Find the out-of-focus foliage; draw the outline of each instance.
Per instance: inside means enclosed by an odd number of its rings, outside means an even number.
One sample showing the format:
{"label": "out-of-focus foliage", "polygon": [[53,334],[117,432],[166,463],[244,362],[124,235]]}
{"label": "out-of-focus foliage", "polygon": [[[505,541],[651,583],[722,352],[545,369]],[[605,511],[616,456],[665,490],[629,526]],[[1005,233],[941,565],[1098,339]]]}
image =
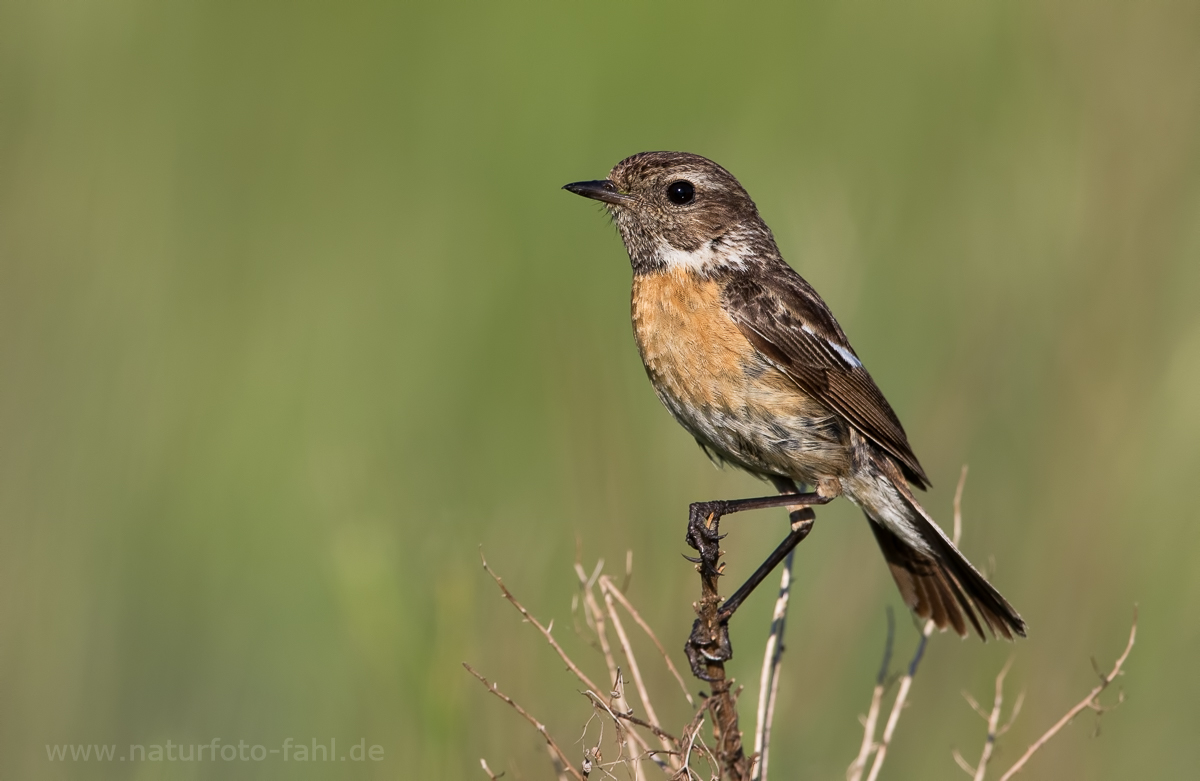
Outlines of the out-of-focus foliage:
{"label": "out-of-focus foliage", "polygon": [[[1090,713],[1034,760],[1033,778],[1168,778],[1194,769],[1200,646],[1200,530],[1194,489],[1200,476],[1200,6],[1193,2],[996,1],[717,3],[77,3],[43,0],[0,4],[0,776],[7,778],[480,778],[478,756],[522,779],[548,776],[538,736],[458,667],[466,659],[537,713],[569,747],[590,710],[569,675],[478,569],[478,548],[579,659],[598,663],[569,616],[575,550],[620,572],[626,549],[635,550],[631,595],[673,650],[682,647],[696,585],[682,542],[687,502],[763,491],[751,478],[715,470],[652,397],[628,333],[628,261],[599,208],[557,189],[565,182],[599,177],[628,153],[663,148],[701,152],[731,169],[754,195],[789,261],[821,290],[901,417],[934,484],[927,506],[946,519],[960,463],[970,462],[964,545],[1029,621],[1030,638],[1013,646],[936,637],[888,762],[893,778],[960,778],[949,748],[974,754],[984,732],[958,691],[984,696],[1008,654],[1017,654],[1009,681],[1028,689],[1024,712],[996,754],[1009,762],[1094,681],[1089,655],[1106,663],[1121,649],[1135,600],[1142,606],[1141,634],[1123,682],[1129,697],[1094,740]],[[845,502],[824,510],[800,553],[772,768],[795,778],[837,778],[855,753],[894,589],[862,518]],[[45,744],[209,743],[281,745],[286,738],[383,745],[384,762],[48,762]],[[730,578],[745,574],[784,532],[780,511],[729,520]],[[735,675],[753,682],[771,600],[759,596],[734,620]],[[655,670],[663,718],[682,725],[687,709]],[[917,638],[901,620],[898,656]]]}

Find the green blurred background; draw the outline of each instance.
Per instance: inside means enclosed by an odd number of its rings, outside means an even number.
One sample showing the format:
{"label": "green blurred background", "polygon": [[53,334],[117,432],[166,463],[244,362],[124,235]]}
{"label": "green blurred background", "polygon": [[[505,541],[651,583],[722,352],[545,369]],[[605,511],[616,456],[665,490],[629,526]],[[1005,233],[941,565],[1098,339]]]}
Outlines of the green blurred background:
{"label": "green blurred background", "polygon": [[[757,200],[787,259],[822,292],[901,417],[935,486],[926,504],[947,523],[960,464],[969,462],[964,547],[1029,620],[1030,638],[1015,645],[934,638],[884,776],[960,779],[950,748],[976,758],[985,728],[958,692],[989,698],[994,673],[1014,653],[1010,692],[1027,689],[1024,712],[997,752],[1004,768],[1096,680],[1088,656],[1107,666],[1123,646],[1135,601],[1141,608],[1140,638],[1122,682],[1128,701],[1102,721],[1087,713],[1030,765],[1029,778],[1183,778],[1200,761],[1200,532],[1194,495],[1200,474],[1200,8],[1194,1],[1105,3],[1076,0],[866,2],[446,4],[11,0],[0,4],[0,770],[3,778],[481,778],[480,756],[515,779],[550,776],[538,736],[460,668],[467,659],[530,708],[569,746],[589,713],[574,681],[478,568],[480,545],[507,582],[597,676],[601,659],[570,627],[576,551],[618,573],[633,549],[632,596],[672,650],[682,648],[697,582],[681,555],[687,502],[761,492],[754,479],[714,469],[651,394],[628,325],[628,261],[600,209],[557,189],[648,148],[698,151],[731,168]],[[856,750],[895,590],[861,516],[845,501],[827,509],[801,553],[772,767],[783,778],[839,778]],[[277,746],[287,738],[384,745],[382,763],[51,763],[45,744],[207,743],[213,738]],[[747,573],[786,529],[779,510],[730,522],[731,578]],[[771,597],[759,595],[734,622],[734,674],[754,688]],[[688,710],[647,656],[662,716],[677,728]],[[911,652],[917,633],[900,613],[897,663]]]}

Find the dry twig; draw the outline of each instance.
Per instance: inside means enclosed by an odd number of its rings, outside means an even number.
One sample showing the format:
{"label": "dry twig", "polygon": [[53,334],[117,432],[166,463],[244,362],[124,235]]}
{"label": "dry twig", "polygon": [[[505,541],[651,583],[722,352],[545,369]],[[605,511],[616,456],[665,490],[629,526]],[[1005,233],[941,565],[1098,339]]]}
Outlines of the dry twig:
{"label": "dry twig", "polygon": [[782,568],[780,587],[773,614],[771,626],[764,653],[756,715],[756,726],[754,740],[754,753],[755,759],[752,769],[751,781],[766,781],[768,773],[770,734],[778,688],[782,658],[784,649],[783,640],[790,595],[794,555],[794,550],[788,554]]}
{"label": "dry twig", "polygon": [[[464,661],[463,667],[480,681],[489,691],[512,707],[541,734],[547,743],[550,750],[557,759],[577,781],[586,781],[585,776],[573,766],[564,753],[547,731],[544,725],[508,696],[502,693],[494,683],[490,683],[487,679]],[[484,769],[487,770],[485,762]]]}
{"label": "dry twig", "polygon": [[[621,752],[616,760],[604,763],[599,762],[603,730],[597,746],[585,750],[585,774],[597,770],[611,778],[609,768],[626,765],[635,780],[642,778],[641,760],[650,760],[667,772],[676,772],[685,767],[681,759],[681,742],[661,727],[626,630],[616,610],[615,602],[619,602],[647,633],[666,659],[665,651],[638,612],[607,575],[601,575],[602,560],[589,576],[578,562],[575,567],[581,586],[583,611],[587,624],[595,633],[596,645],[603,657],[613,680],[612,688],[599,688],[562,648],[552,634],[553,623],[545,625],[538,621],[508,589],[501,578],[492,570],[481,554],[482,566],[496,583],[505,599],[517,609],[526,621],[535,627],[586,689],[584,693],[600,716],[613,722],[616,731],[615,740]],[[609,623],[615,632],[647,713],[648,721],[635,716],[624,692],[624,677],[607,634]],[[659,739],[662,749],[652,749],[639,728]],[[600,605],[593,590],[598,584],[605,596],[605,610]],[[678,673],[667,658],[668,666],[679,680]],[[561,760],[552,752],[556,765]]]}
{"label": "dry twig", "polygon": [[532,616],[528,611],[511,593],[504,584],[502,580],[490,567],[481,552],[482,566],[494,580],[505,598],[521,613],[525,620],[534,625],[564,662],[569,670],[588,688],[597,691],[601,690],[569,657],[554,638],[549,628],[543,625]]}
{"label": "dry twig", "polygon": [[889,605],[886,612],[888,626],[883,657],[877,677],[876,685],[873,691],[871,703],[863,723],[864,733],[859,752],[847,771],[847,781],[860,781],[872,751],[876,748],[874,737],[883,697],[887,684],[888,673],[893,649],[895,624],[893,613]]}
{"label": "dry twig", "polygon": [[[931,620],[927,620],[923,627],[921,640],[904,676],[901,680],[899,689],[886,722],[881,740],[875,748],[875,758],[866,781],[876,781],[889,749],[892,737],[911,688],[914,677],[930,636],[935,628],[935,623]],[[954,503],[953,543],[957,546],[960,542],[962,529],[962,518],[961,505],[968,469],[965,464],[961,471],[955,494]]]}
{"label": "dry twig", "polygon": [[[608,639],[605,618],[596,600],[593,588],[600,576],[602,561],[598,563],[592,576],[587,576],[580,563],[575,562],[575,569],[580,582],[584,597],[584,609],[587,622],[593,629],[613,682],[610,699],[615,712],[629,714],[633,712],[625,697],[621,670],[617,664]],[[618,737],[623,752],[625,739],[632,741],[639,755],[651,756],[649,745],[643,736],[633,730],[625,730],[617,723]],[[635,778],[641,778],[641,767],[635,763],[634,768]],[[626,648],[626,657],[632,659],[632,649]],[[643,691],[643,704],[649,701]],[[613,710],[605,707],[612,716]],[[636,659],[632,663],[636,669]],[[624,634],[622,627],[620,634]]]}
{"label": "dry twig", "polygon": [[[507,588],[500,577],[491,569],[481,552],[482,566],[494,580],[505,598],[519,611],[526,621],[536,627],[550,645],[558,654],[567,667],[586,688],[593,692],[605,690],[595,684],[569,656],[553,636],[551,631],[552,625],[547,626],[540,623]],[[607,644],[607,637],[603,630],[603,618],[599,616],[599,609],[589,589],[586,593],[590,596],[589,610],[591,619],[599,619],[601,623],[597,630],[606,659],[613,674],[614,684],[612,690],[612,700],[619,703],[618,710],[625,712],[630,711],[621,692],[620,675]],[[635,731],[622,728],[618,722],[618,739],[623,753],[625,749],[624,740],[627,737],[641,754],[650,751],[645,739]],[[633,772],[635,781],[641,778],[641,769],[638,763],[633,762]],[[578,571],[584,584],[594,583],[596,579],[583,576],[581,566]]]}
{"label": "dry twig", "polygon": [[[1006,781],[1021,771],[1029,759],[1048,741],[1052,738],[1077,715],[1085,709],[1090,708],[1098,713],[1104,712],[1105,708],[1099,704],[1097,697],[1122,673],[1122,668],[1135,644],[1137,629],[1138,615],[1136,606],[1127,645],[1109,673],[1101,676],[1101,680],[1084,699],[1073,707],[1045,733],[1035,741],[1009,770],[1001,777],[1000,781]],[[1123,697],[1118,700],[1119,705]]]}
{"label": "dry twig", "polygon": [[[614,605],[613,597],[602,585],[601,589],[604,594],[607,610],[632,675],[649,724],[657,734],[661,731],[660,722],[654,709],[629,640]],[[658,735],[664,750],[670,752],[673,748],[671,743],[662,735]]]}
{"label": "dry twig", "polygon": [[602,575],[599,580],[602,591],[611,594],[625,609],[654,644],[662,657],[666,666],[679,685],[683,694],[692,708],[697,707],[682,677],[664,647],[648,624],[625,596],[622,589],[618,589],[607,575]]}
{"label": "dry twig", "polygon": [[879,744],[876,750],[874,761],[866,781],[876,781],[885,759],[897,724],[904,706],[919,664],[922,658],[929,638],[934,628],[934,621],[927,621],[923,629],[921,640],[904,676],[901,680],[899,690],[890,712]]}
{"label": "dry twig", "polygon": [[1008,720],[1003,726],[999,725],[1003,700],[1003,683],[1015,657],[1010,657],[996,677],[993,706],[990,712],[985,711],[966,690],[962,693],[969,705],[988,723],[988,731],[979,761],[974,768],[955,749],[952,754],[956,762],[967,774],[972,776],[974,781],[984,781],[987,766],[991,758],[997,739],[1008,731],[1019,714],[1025,694],[1019,695]]}

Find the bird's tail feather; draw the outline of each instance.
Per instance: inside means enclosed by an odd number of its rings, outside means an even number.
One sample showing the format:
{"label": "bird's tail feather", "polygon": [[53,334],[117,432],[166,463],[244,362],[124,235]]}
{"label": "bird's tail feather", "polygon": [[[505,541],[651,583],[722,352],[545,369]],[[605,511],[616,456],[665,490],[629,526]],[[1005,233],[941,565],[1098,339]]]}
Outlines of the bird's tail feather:
{"label": "bird's tail feather", "polygon": [[918,551],[885,525],[868,515],[868,519],[897,585],[907,605],[920,617],[933,620],[938,629],[953,628],[962,637],[968,634],[967,621],[985,641],[984,625],[993,635],[1012,640],[1014,634],[1024,637],[1027,629],[1024,620],[999,592],[980,574],[927,514],[902,482],[892,482],[911,509],[909,520],[930,551]]}

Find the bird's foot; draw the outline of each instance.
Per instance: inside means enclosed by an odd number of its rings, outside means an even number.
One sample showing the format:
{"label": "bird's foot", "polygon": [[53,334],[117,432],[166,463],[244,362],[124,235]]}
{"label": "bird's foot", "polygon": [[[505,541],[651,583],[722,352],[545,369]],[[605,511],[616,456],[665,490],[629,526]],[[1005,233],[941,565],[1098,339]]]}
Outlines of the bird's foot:
{"label": "bird's foot", "polygon": [[[733,657],[727,622],[723,621],[715,624],[701,616],[694,623],[692,632],[685,646],[685,650],[693,675],[702,680],[710,682],[719,679],[709,673],[709,665],[715,663],[721,664]],[[719,677],[724,678],[723,670]]]}
{"label": "bird's foot", "polygon": [[721,501],[699,502],[690,505],[688,529],[685,539],[688,545],[700,554],[698,558],[685,557],[703,568],[708,575],[719,575],[717,563],[722,552],[718,546],[724,535],[719,534],[719,522],[726,509],[726,503]]}
{"label": "bird's foot", "polygon": [[719,522],[721,518],[727,511],[727,501],[698,502],[690,504],[688,531],[686,541],[690,546],[699,551],[703,552],[703,545],[707,543],[714,544],[723,537],[719,533]]}

